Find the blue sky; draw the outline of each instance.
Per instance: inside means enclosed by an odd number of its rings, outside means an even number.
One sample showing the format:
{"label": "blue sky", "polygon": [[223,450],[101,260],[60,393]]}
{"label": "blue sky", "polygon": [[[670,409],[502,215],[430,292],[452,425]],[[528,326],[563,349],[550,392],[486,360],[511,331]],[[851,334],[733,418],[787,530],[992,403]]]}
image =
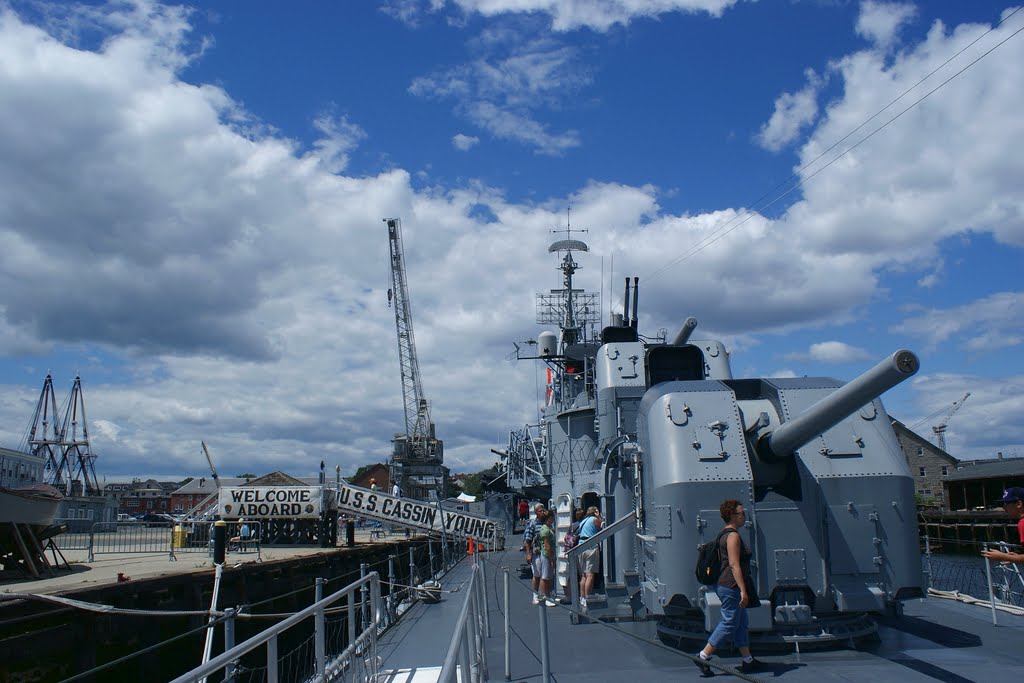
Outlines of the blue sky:
{"label": "blue sky", "polygon": [[309,475],[322,460],[346,470],[387,457],[391,435],[403,422],[383,216],[402,217],[421,370],[450,466],[461,471],[489,465],[506,432],[536,415],[536,367],[504,360],[513,343],[536,336],[533,294],[560,284],[546,245],[570,215],[591,245],[579,281],[618,308],[624,275],[641,277],[641,332],[674,331],[688,314],[701,320],[696,336],[724,339],[737,376],[825,375],[849,379],[900,347],[921,355],[920,375],[885,396],[889,412],[910,425],[972,392],[948,427],[949,450],[961,458],[1024,455],[1024,304],[1019,275],[1024,245],[1024,118],[1024,12],[1000,2],[674,1],[435,0],[274,5],[231,3],[40,3],[17,0],[0,4],[0,392],[0,444],[17,447],[26,432],[47,370],[62,397],[80,372],[100,475],[198,476],[206,468],[198,443],[206,439],[223,473],[279,469]]}

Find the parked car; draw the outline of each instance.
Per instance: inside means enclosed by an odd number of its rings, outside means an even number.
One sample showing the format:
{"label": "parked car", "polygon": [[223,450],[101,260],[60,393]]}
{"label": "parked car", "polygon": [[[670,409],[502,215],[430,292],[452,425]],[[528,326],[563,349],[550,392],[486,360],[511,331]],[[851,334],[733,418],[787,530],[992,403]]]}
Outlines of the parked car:
{"label": "parked car", "polygon": [[155,513],[148,513],[142,516],[141,521],[144,522],[147,527],[169,525],[172,521],[167,515]]}

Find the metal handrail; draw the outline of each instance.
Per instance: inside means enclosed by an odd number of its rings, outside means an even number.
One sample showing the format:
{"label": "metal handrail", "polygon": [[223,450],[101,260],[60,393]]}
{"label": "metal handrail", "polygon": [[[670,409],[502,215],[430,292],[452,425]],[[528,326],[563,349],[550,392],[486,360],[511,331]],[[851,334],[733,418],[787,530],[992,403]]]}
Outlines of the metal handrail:
{"label": "metal handrail", "polygon": [[[484,569],[482,564],[474,564],[468,585],[467,595],[457,620],[453,635],[437,683],[454,683],[458,680],[464,683],[477,683],[487,680],[487,670],[485,646],[485,639],[490,633],[487,609],[487,595],[484,583]],[[457,669],[461,669],[461,676],[456,676]]]}
{"label": "metal handrail", "polygon": [[596,545],[616,533],[624,529],[629,523],[635,523],[637,513],[633,510],[611,524],[603,528],[596,534],[580,542],[565,554],[569,572],[569,579],[566,593],[573,611],[571,618],[575,624],[577,618],[576,613],[579,608],[579,582],[576,558],[578,554]]}
{"label": "metal handrail", "polygon": [[[309,680],[316,682],[328,681],[344,668],[356,655],[367,654],[367,663],[371,671],[371,679],[376,677],[378,664],[376,651],[378,630],[382,618],[380,578],[378,572],[373,572],[326,597],[317,601],[301,611],[228,650],[204,664],[174,679],[171,683],[195,683],[220,670],[229,668],[244,655],[262,646],[267,646],[268,682],[277,683],[277,651],[278,637],[285,631],[311,617],[315,618],[318,653],[323,651],[321,644],[326,635],[323,630],[324,614],[326,609],[348,595],[350,643],[341,653],[326,661],[326,657],[316,662],[317,674]],[[370,619],[364,619],[360,634],[356,635],[355,610],[363,604],[362,595],[369,589]]]}

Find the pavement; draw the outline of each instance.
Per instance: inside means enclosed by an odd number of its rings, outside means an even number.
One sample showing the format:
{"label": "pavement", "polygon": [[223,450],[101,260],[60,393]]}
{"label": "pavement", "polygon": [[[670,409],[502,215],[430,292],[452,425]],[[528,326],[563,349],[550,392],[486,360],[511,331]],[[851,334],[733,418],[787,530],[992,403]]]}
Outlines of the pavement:
{"label": "pavement", "polygon": [[[183,552],[177,549],[173,560],[167,550],[156,552],[119,552],[96,554],[92,563],[87,561],[87,550],[61,550],[69,565],[54,569],[55,576],[38,579],[28,578],[18,572],[0,572],[0,592],[11,593],[54,594],[118,583],[118,573],[133,580],[208,571],[214,568],[212,559],[205,550]],[[258,555],[254,549],[226,552],[226,565],[231,567],[247,563],[276,561],[320,554],[332,550],[315,547],[264,546]],[[404,533],[371,537],[371,531],[360,529],[355,534],[356,547],[406,540]],[[47,559],[53,562],[52,552],[47,551]],[[337,550],[344,550],[348,546],[338,546]]]}

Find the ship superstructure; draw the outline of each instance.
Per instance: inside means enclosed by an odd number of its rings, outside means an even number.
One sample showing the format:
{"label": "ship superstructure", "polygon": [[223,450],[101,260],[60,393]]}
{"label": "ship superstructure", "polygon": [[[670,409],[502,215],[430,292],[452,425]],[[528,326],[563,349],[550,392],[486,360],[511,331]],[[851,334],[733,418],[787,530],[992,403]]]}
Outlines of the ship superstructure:
{"label": "ship superstructure", "polygon": [[[829,378],[733,378],[728,351],[719,340],[692,338],[698,321],[688,317],[676,335],[646,338],[638,332],[639,280],[626,278],[623,307],[597,335],[591,328],[600,305],[572,282],[578,267],[573,255],[590,251],[580,240],[560,240],[548,249],[561,256],[562,288],[540,296],[538,322],[560,326],[537,336],[535,354],[528,356],[517,346],[517,357],[540,359],[547,375],[546,403],[539,422],[513,431],[503,456],[510,484],[539,494],[556,512],[556,532],[567,533],[578,510],[597,505],[613,530],[601,536],[604,595],[622,596],[622,600],[588,599],[596,617],[659,619],[665,637],[699,637],[718,622],[717,596],[696,581],[693,570],[698,545],[714,538],[722,523],[717,510],[724,499],[737,499],[749,510],[744,540],[753,549],[755,578],[765,609],[752,611],[752,628],[768,638],[812,641],[824,626],[830,637],[871,632],[871,615],[896,612],[902,600],[923,595],[912,478],[878,395],[917,372],[917,356],[901,349],[849,384]],[[575,595],[574,565],[559,547],[558,579],[565,596]]]}

